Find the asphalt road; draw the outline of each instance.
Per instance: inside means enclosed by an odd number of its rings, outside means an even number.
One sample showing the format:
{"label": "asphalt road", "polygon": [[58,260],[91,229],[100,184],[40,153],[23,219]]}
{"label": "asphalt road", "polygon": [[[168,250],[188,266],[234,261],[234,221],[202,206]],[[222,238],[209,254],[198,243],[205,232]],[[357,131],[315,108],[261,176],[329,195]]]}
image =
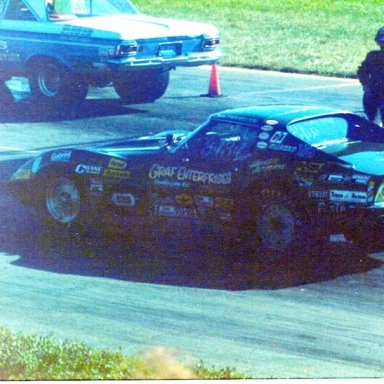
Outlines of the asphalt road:
{"label": "asphalt road", "polygon": [[321,104],[361,112],[361,88],[355,80],[326,78],[219,68],[222,97],[208,98],[201,95],[207,92],[210,68],[177,70],[173,75],[170,87],[165,96],[154,104],[121,106],[112,90],[92,91],[83,108],[60,116],[51,116],[25,103],[19,103],[0,115],[0,307],[0,325],[18,331],[84,342],[96,347],[135,353],[152,346],[166,346],[217,368],[234,367],[256,378],[317,378],[384,377],[384,320],[383,315],[384,253],[369,254],[346,243],[334,243],[301,257],[272,265],[237,253],[216,237],[208,238],[192,230],[171,228],[160,233],[137,235],[132,228],[115,237],[97,233],[85,239],[68,238],[49,228],[38,214],[21,205],[10,196],[5,187],[7,179],[26,157],[50,147],[119,139],[132,135],[172,129],[192,129],[213,112],[228,108],[260,104]]}

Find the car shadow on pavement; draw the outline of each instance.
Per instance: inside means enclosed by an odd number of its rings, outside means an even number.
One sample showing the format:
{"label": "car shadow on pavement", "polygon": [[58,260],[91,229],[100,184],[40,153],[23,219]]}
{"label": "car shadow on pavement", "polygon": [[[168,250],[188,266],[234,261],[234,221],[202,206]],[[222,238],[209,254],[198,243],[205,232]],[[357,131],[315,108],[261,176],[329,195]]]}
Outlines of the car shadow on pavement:
{"label": "car shadow on pavement", "polygon": [[[328,244],[320,249],[304,249],[292,257],[273,261],[264,258],[260,255],[253,255],[249,252],[239,252],[237,244],[226,238],[218,229],[197,227],[187,223],[182,224],[166,222],[162,225],[151,225],[132,231],[133,226],[125,225],[121,231],[115,231],[115,227],[109,227],[108,233],[97,225],[86,233],[80,234],[71,234],[60,232],[42,218],[41,214],[17,201],[7,189],[4,181],[0,182],[0,257],[18,256],[12,263],[19,266],[57,273],[99,277],[136,282],[203,288],[235,290],[263,289],[268,290],[292,287],[335,279],[340,276],[358,274],[382,267],[384,263],[369,256],[367,252],[349,243],[336,243]],[[7,180],[16,166],[0,168],[0,180]]]}
{"label": "car shadow on pavement", "polygon": [[[190,232],[172,227],[162,231],[142,232],[134,236],[97,231],[89,235],[64,234],[40,223],[42,218],[32,212],[25,213],[29,224],[21,228],[19,223],[15,223],[10,215],[3,216],[1,225],[0,252],[21,257],[12,263],[24,267],[57,273],[117,279],[133,282],[211,289],[236,290],[276,290],[335,279],[340,276],[363,273],[382,266],[383,262],[370,257],[361,250],[347,243],[326,246],[321,250],[309,250],[288,259],[272,262],[238,252],[217,236],[208,236],[200,233],[192,237]],[[26,219],[18,218],[25,224]]]}
{"label": "car shadow on pavement", "polygon": [[118,99],[87,99],[81,102],[66,108],[57,109],[53,109],[41,104],[37,105],[27,101],[15,102],[6,98],[2,95],[0,98],[0,123],[21,123],[52,122],[64,120],[75,120],[107,116],[128,115],[130,114],[145,113],[145,111],[125,105]]}

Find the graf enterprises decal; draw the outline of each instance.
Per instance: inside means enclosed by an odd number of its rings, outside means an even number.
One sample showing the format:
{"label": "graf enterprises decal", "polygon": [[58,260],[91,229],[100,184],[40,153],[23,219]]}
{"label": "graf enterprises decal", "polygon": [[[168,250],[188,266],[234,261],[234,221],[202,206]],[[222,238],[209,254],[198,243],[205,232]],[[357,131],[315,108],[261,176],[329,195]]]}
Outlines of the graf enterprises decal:
{"label": "graf enterprises decal", "polygon": [[179,167],[175,166],[163,166],[158,164],[154,164],[151,168],[149,172],[149,177],[151,180],[164,179],[171,179],[179,181],[189,181],[203,184],[208,185],[212,184],[223,185],[230,184],[232,175],[231,172],[217,173],[213,173],[190,169],[183,166]]}

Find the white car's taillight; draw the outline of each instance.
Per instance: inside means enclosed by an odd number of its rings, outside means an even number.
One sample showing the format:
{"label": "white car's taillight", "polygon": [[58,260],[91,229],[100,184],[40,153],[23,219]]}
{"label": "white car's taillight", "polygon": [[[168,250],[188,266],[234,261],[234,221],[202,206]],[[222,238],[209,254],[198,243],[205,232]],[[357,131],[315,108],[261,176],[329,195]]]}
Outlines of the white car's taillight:
{"label": "white car's taillight", "polygon": [[205,37],[203,43],[203,48],[208,50],[212,50],[219,46],[220,44],[220,38],[218,37]]}

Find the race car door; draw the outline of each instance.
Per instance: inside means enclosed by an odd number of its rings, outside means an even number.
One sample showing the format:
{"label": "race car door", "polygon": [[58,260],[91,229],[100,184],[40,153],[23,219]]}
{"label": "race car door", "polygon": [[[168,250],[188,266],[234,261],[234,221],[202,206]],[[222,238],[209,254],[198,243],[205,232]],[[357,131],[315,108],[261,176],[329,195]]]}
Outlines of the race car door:
{"label": "race car door", "polygon": [[179,146],[176,151],[161,164],[157,163],[152,165],[149,175],[152,185],[152,198],[155,214],[159,216],[166,216],[187,217],[200,219],[217,220],[221,222],[232,222],[235,205],[234,200],[245,165],[245,160],[251,156],[251,152],[256,140],[257,135],[253,134],[252,127],[239,123],[220,120],[213,120]]}

